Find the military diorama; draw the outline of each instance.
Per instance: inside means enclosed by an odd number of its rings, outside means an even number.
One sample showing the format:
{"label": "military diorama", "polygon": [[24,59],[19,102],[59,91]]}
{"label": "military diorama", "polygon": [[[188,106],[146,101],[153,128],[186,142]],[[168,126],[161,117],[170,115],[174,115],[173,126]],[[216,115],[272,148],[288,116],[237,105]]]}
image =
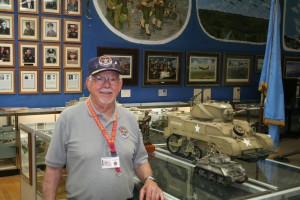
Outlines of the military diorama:
{"label": "military diorama", "polygon": [[248,178],[248,177],[244,168],[238,162],[232,161],[230,157],[227,155],[222,153],[213,146],[209,152],[204,156],[200,159],[196,159],[196,166],[194,172],[195,173],[200,176],[204,178],[208,179],[214,182],[219,183],[225,186],[235,182],[240,183],[241,183],[245,182]]}
{"label": "military diorama", "polygon": [[167,147],[170,152],[174,154],[182,153],[180,155],[184,157],[201,158],[210,150],[210,146],[213,145],[222,153],[227,155],[234,159],[235,158],[252,162],[262,159],[265,159],[273,151],[274,144],[269,135],[255,132],[248,122],[243,120],[234,119],[234,116],[237,112],[233,110],[231,104],[224,102],[218,102],[211,101],[203,103],[197,103],[193,105],[189,113],[172,113],[168,115],[168,125],[164,130],[164,136],[167,137]]}

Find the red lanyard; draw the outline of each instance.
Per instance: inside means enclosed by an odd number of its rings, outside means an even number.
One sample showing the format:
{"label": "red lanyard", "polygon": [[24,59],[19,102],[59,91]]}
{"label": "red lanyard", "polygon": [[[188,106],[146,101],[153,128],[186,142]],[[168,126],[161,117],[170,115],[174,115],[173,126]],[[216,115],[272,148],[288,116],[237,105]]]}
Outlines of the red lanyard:
{"label": "red lanyard", "polygon": [[[89,99],[88,97],[87,101],[87,105],[97,125],[101,131],[106,140],[109,145],[111,151],[111,155],[114,157],[117,156],[114,144],[116,134],[117,122],[118,118],[118,114],[116,111],[115,118],[115,119],[113,123],[111,138],[110,139],[106,131],[93,108]],[[117,173],[117,175],[121,175],[120,168],[121,167],[116,167],[115,169]]]}

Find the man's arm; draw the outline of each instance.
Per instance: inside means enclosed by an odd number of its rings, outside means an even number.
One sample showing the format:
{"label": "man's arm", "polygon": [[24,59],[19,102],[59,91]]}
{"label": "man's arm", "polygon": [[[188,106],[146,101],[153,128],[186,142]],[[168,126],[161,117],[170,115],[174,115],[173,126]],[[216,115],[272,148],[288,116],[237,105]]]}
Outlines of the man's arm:
{"label": "man's arm", "polygon": [[55,168],[48,166],[47,165],[43,183],[43,200],[55,200],[57,188],[60,180],[61,172],[62,168]]}
{"label": "man's arm", "polygon": [[163,192],[162,191],[158,186],[155,181],[154,181],[150,179],[146,179],[147,177],[152,176],[152,172],[150,164],[147,162],[138,167],[135,171],[135,173],[141,181],[145,181],[143,186],[140,191],[140,195],[139,198],[140,200],[147,199],[145,200],[153,199],[160,200],[164,200]]}

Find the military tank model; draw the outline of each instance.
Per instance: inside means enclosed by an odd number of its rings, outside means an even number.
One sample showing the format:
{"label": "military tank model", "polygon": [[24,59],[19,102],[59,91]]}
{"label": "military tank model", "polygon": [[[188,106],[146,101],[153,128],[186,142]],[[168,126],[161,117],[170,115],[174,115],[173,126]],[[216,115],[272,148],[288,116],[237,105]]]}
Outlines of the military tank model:
{"label": "military tank model", "polygon": [[226,155],[221,153],[217,150],[215,148],[211,148],[213,149],[205,156],[200,159],[197,159],[196,164],[196,166],[194,172],[200,176],[207,179],[217,183],[219,183],[226,186],[231,184],[235,182],[240,183],[241,183],[245,182],[248,178],[248,177],[244,168],[238,162],[232,161],[230,157]]}
{"label": "military tank model", "polygon": [[211,101],[192,105],[190,113],[172,113],[168,115],[168,125],[164,130],[164,135],[167,139],[167,147],[170,152],[174,154],[179,154],[183,157],[194,158],[200,158],[207,153],[210,145],[213,145],[222,153],[226,154],[232,158],[236,158],[251,162],[266,158],[273,151],[274,144],[270,136],[265,134],[255,132],[248,122],[246,121],[234,119],[234,116],[237,112],[233,110],[231,104],[224,102],[218,102]]}

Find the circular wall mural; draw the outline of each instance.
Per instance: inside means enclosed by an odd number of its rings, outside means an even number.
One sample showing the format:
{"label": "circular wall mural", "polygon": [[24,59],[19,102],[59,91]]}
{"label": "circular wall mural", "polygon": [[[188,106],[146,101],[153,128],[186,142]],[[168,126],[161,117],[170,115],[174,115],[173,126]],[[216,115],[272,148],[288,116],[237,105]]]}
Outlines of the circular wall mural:
{"label": "circular wall mural", "polygon": [[106,26],[117,35],[124,39],[135,43],[148,44],[161,44],[169,42],[175,39],[182,33],[186,26],[190,17],[191,9],[191,0],[142,0],[138,1],[130,0],[93,0],[97,13]]}
{"label": "circular wall mural", "polygon": [[236,42],[257,43],[264,44],[267,38],[269,18],[270,12],[270,0],[210,0],[197,0],[196,3],[198,18],[200,25],[205,33],[212,38],[219,40],[225,41]]}

